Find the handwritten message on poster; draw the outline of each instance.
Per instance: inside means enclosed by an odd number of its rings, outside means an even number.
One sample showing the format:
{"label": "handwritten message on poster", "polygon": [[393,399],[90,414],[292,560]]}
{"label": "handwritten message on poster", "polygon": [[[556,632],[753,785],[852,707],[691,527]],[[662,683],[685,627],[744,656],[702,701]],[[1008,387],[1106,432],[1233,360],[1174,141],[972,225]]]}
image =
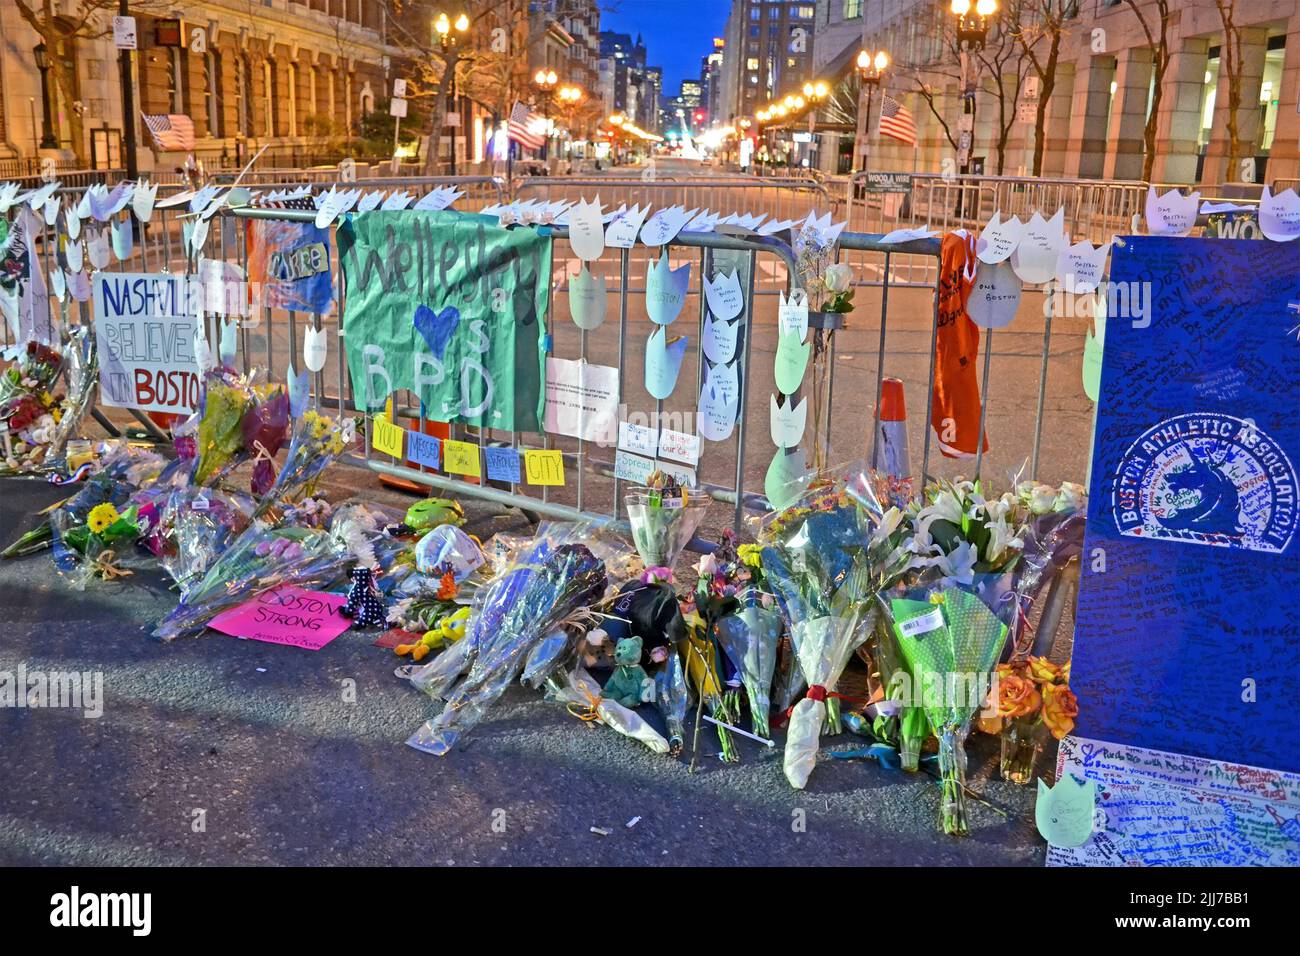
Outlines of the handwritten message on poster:
{"label": "handwritten message on poster", "polygon": [[325,313],[332,303],[334,286],[330,263],[329,232],[312,224],[274,220],[248,220],[247,225],[249,280],[257,304],[271,308],[317,313]]}
{"label": "handwritten message on poster", "polygon": [[590,364],[582,361],[547,357],[545,427],[547,432],[595,441],[608,441],[617,434],[619,372],[617,368]]}
{"label": "handwritten message on poster", "polygon": [[338,228],[339,254],[348,292],[343,319],[347,359],[359,406],[373,412],[394,389],[415,391],[431,419],[509,430],[540,431],[543,410],[544,350],[543,335],[551,261],[550,241],[533,229],[505,229],[487,217],[450,211],[375,211],[358,214]]}
{"label": "handwritten message on poster", "polygon": [[290,585],[262,593],[237,607],[218,615],[209,623],[209,627],[232,636],[269,643],[293,646],[318,651],[349,628],[351,621],[338,612],[347,603],[344,595],[312,591]]}
{"label": "handwritten message on poster", "polygon": [[94,327],[100,366],[100,401],[103,405],[173,413],[193,411],[199,399],[199,369],[194,348],[197,319],[187,314],[189,287],[185,276],[166,274],[100,273],[94,277]]}
{"label": "handwritten message on poster", "polygon": [[1047,861],[1050,866],[1300,866],[1300,775],[1075,737],[1066,737],[1058,750],[1058,780],[1065,774],[1096,782],[1097,801],[1092,834],[1086,844],[1073,849],[1049,848]]}
{"label": "handwritten message on poster", "polygon": [[1300,461],[1300,422],[1295,413],[1295,390],[1300,374],[1296,303],[1300,303],[1300,244],[1131,236],[1113,250],[1111,281],[1133,304],[1148,296],[1147,307],[1107,317],[1071,685],[1080,699],[1079,733],[1087,738],[1289,772],[1300,772],[1300,743],[1296,731],[1296,702],[1300,700],[1300,658],[1295,601],[1300,585],[1296,466]]}

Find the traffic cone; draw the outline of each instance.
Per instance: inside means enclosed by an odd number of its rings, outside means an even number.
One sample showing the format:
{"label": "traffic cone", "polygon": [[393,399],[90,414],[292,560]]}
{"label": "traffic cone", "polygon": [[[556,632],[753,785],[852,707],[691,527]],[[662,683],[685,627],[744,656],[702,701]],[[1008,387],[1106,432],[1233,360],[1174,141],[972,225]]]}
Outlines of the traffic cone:
{"label": "traffic cone", "polygon": [[885,377],[882,382],[873,465],[876,470],[889,478],[889,486],[896,496],[896,504],[911,498],[911,469],[903,382],[898,378]]}

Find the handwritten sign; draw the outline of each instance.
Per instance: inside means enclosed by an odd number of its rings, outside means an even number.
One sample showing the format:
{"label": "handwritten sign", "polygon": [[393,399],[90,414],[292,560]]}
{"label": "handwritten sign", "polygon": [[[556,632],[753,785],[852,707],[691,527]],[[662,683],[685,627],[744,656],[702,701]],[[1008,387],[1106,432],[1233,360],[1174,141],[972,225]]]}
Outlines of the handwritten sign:
{"label": "handwritten sign", "polygon": [[472,443],[450,440],[442,441],[443,448],[444,470],[451,474],[458,474],[473,477],[481,477],[481,461],[478,446]]}
{"label": "handwritten sign", "polygon": [[508,447],[497,447],[491,446],[484,449],[487,476],[489,480],[504,481],[517,484],[521,482],[520,455],[516,449]]}
{"label": "handwritten sign", "polygon": [[260,594],[239,606],[216,616],[209,622],[209,627],[231,636],[318,651],[349,628],[351,621],[339,613],[346,602],[344,595],[305,590],[292,584]]}
{"label": "handwritten sign", "polygon": [[547,357],[545,428],[548,433],[580,438],[590,441],[607,441],[615,434],[618,415],[618,396],[619,368],[592,364],[582,361]]}
{"label": "handwritten sign", "polygon": [[1111,281],[1116,287],[1150,289],[1147,307],[1107,316],[1073,661],[1073,688],[1082,702],[1077,733],[1091,739],[1299,773],[1295,702],[1300,699],[1300,645],[1295,640],[1295,595],[1300,592],[1300,512],[1297,508],[1300,421],[1295,414],[1295,383],[1300,380],[1300,346],[1295,339],[1296,313],[1289,308],[1300,292],[1300,245],[1137,236],[1112,250]]}
{"label": "handwritten sign", "polygon": [[559,449],[543,450],[534,449],[525,451],[525,470],[529,484],[541,486],[563,486],[565,482],[563,454]]}
{"label": "handwritten sign", "polygon": [[680,483],[688,487],[695,487],[697,483],[697,475],[694,469],[660,461],[620,449],[615,454],[615,476],[621,480],[643,485],[656,470],[660,471],[671,476]]}
{"label": "handwritten sign", "polygon": [[406,455],[407,459],[419,465],[436,470],[440,468],[441,452],[441,441],[436,437],[417,431],[409,431],[406,436]]}
{"label": "handwritten sign", "polygon": [[194,410],[199,400],[199,368],[195,351],[196,319],[189,314],[190,285],[184,276],[168,274],[97,273],[94,283],[94,326],[100,365],[100,402],[105,405],[160,412],[181,413]]}
{"label": "handwritten sign", "polygon": [[1062,740],[1058,753],[1057,779],[1078,778],[1095,785],[1097,803],[1088,840],[1076,848],[1051,847],[1047,853],[1048,866],[1300,866],[1300,775],[1070,736]]}
{"label": "handwritten sign", "polygon": [[373,420],[372,445],[376,451],[400,458],[403,453],[403,439],[406,430],[388,421],[384,416],[375,416]]}

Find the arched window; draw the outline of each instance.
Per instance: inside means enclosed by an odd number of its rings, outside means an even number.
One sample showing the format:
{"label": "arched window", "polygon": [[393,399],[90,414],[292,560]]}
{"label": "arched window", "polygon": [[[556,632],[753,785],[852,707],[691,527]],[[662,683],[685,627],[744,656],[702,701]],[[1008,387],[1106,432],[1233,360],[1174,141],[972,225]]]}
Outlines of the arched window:
{"label": "arched window", "polygon": [[209,135],[215,137],[224,137],[225,128],[222,104],[222,86],[223,76],[221,55],[217,51],[209,49],[204,58],[204,90],[207,126]]}
{"label": "arched window", "polygon": [[241,53],[236,56],[235,94],[236,100],[236,120],[238,132],[247,137],[253,137],[254,133],[252,118],[252,78],[251,67],[247,55]]}
{"label": "arched window", "polygon": [[276,134],[276,117],[274,89],[275,67],[274,60],[269,58],[263,61],[263,99],[264,121],[264,135],[273,138]]}

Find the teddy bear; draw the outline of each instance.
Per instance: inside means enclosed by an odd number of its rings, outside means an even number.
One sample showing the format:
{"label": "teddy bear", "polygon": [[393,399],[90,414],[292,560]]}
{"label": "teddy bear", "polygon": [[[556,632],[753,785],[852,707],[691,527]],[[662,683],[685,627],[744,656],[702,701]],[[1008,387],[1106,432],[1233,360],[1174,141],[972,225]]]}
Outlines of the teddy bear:
{"label": "teddy bear", "polygon": [[399,644],[394,649],[396,654],[404,656],[410,654],[413,661],[419,662],[433,649],[447,646],[460,640],[464,637],[471,610],[469,606],[462,606],[452,613],[439,619],[435,627],[425,632],[418,641],[408,644]]}
{"label": "teddy bear", "polygon": [[627,637],[618,641],[614,651],[615,667],[603,689],[603,696],[629,708],[636,708],[640,703],[654,700],[655,683],[640,664],[642,652],[642,642],[640,637]]}
{"label": "teddy bear", "polygon": [[353,619],[352,627],[356,629],[383,626],[387,623],[387,609],[374,580],[377,569],[357,566],[350,573],[351,580],[346,603],[340,610],[340,615]]}

